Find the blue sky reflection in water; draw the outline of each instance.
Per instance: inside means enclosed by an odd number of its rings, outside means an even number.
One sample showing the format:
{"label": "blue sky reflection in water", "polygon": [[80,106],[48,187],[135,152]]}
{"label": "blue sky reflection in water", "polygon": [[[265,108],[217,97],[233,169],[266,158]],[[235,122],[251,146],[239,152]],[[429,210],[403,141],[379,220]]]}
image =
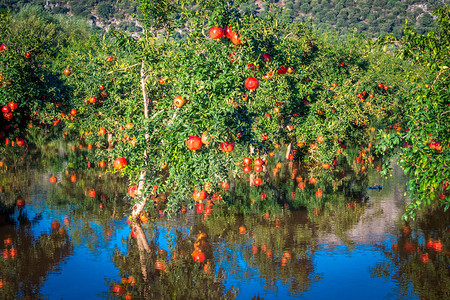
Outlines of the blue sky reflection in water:
{"label": "blue sky reflection in water", "polygon": [[[344,231],[322,224],[310,222],[305,216],[305,212],[295,212],[281,221],[281,227],[274,226],[273,220],[267,221],[260,217],[238,218],[222,226],[229,226],[219,234],[221,223],[216,228],[191,211],[185,215],[170,219],[154,217],[157,221],[153,228],[149,223],[143,226],[148,239],[156,248],[155,253],[167,253],[167,263],[170,269],[171,263],[180,252],[178,241],[188,245],[185,255],[190,261],[191,246],[199,232],[209,232],[208,241],[212,255],[206,258],[212,262],[217,281],[223,290],[238,289],[238,299],[250,299],[258,295],[265,299],[286,299],[290,298],[311,299],[420,299],[420,292],[413,288],[414,277],[408,277],[398,270],[405,264],[408,269],[419,268],[419,272],[425,272],[424,264],[420,262],[421,255],[428,250],[431,260],[449,261],[440,252],[427,249],[424,245],[429,236],[438,239],[443,229],[417,228],[409,235],[401,234],[402,223],[399,219],[404,202],[402,182],[382,182],[388,187],[382,192],[368,191],[369,199],[358,222],[346,227]],[[130,239],[130,228],[124,215],[117,215],[111,220],[105,219],[105,213],[117,213],[108,206],[108,200],[104,201],[105,209],[92,208],[93,212],[80,214],[73,205],[57,205],[48,202],[49,196],[57,187],[50,186],[46,183],[36,182],[36,187],[31,190],[31,199],[24,209],[29,219],[38,219],[27,229],[36,241],[43,235],[50,233],[53,221],[57,220],[68,234],[72,249],[42,277],[39,292],[46,299],[97,299],[114,297],[111,286],[134,269],[141,269],[139,265],[120,267],[112,261],[115,248],[125,257],[132,251],[137,252],[136,242]],[[0,236],[19,240],[17,227],[0,227]],[[281,241],[291,241],[288,248],[276,248]],[[248,231],[239,235],[239,226],[245,222]],[[3,274],[3,288],[8,284],[7,275]],[[289,255],[288,263],[282,261],[286,251]],[[197,266],[187,260],[183,267]],[[450,280],[444,277],[438,284]],[[14,262],[10,259],[4,261],[8,264]],[[413,254],[408,244],[414,246]],[[20,246],[17,258],[20,262]],[[435,290],[428,295],[437,295]],[[86,197],[83,201],[93,201]],[[445,289],[439,286],[436,290]],[[349,211],[355,209],[349,206]]]}

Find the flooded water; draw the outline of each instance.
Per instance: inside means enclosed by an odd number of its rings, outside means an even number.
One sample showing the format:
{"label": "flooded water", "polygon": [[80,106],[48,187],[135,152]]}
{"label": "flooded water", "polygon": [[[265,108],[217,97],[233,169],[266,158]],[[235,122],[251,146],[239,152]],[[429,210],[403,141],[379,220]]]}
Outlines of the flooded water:
{"label": "flooded water", "polygon": [[[48,170],[19,168],[0,172],[0,246],[2,253],[0,260],[0,298],[89,299],[115,298],[124,299],[292,299],[449,299],[450,223],[449,212],[426,210],[415,223],[408,225],[400,221],[406,203],[404,179],[400,170],[394,170],[393,176],[385,180],[372,169],[365,178],[357,193],[350,194],[338,189],[318,206],[314,204],[317,199],[307,195],[305,201],[312,203],[291,211],[285,208],[290,203],[258,213],[235,216],[215,207],[212,213],[197,213],[195,208],[171,218],[155,213],[140,223],[129,223],[126,214],[129,206],[124,198],[127,187],[125,182],[95,170],[53,173]],[[291,198],[302,197],[299,193],[307,193],[297,188]],[[265,200],[261,195],[261,202],[277,202],[269,197]],[[381,190],[365,188],[376,185],[383,186]],[[52,183],[48,180],[54,174],[57,183]]]}

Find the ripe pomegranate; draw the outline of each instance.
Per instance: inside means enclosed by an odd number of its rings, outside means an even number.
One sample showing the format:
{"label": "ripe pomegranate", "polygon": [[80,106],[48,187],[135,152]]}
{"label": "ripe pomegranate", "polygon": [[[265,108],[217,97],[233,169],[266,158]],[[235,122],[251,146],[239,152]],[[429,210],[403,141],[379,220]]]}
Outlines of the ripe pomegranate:
{"label": "ripe pomegranate", "polygon": [[96,191],[94,189],[90,189],[89,192],[89,197],[93,197],[92,198],[96,197]]}
{"label": "ripe pomegranate", "polygon": [[262,184],[262,179],[258,177],[256,178],[255,178],[253,183],[254,183],[255,186],[258,186]]}
{"label": "ripe pomegranate", "polygon": [[9,113],[11,110],[11,108],[7,105],[6,105],[2,107],[2,113],[5,114]]}
{"label": "ripe pomegranate", "polygon": [[278,74],[281,75],[285,74],[287,71],[288,70],[286,66],[281,66],[277,71]]}
{"label": "ripe pomegranate", "polygon": [[210,133],[204,132],[201,137],[201,140],[203,144],[208,145],[209,145],[209,142],[210,144],[212,138],[211,137],[209,134]]}
{"label": "ripe pomegranate", "polygon": [[260,158],[258,158],[254,160],[255,165],[263,165],[264,163],[264,161]]}
{"label": "ripe pomegranate", "polygon": [[262,59],[266,62],[270,62],[271,61],[271,57],[269,53],[265,53],[262,55]]}
{"label": "ripe pomegranate", "polygon": [[318,198],[322,197],[323,192],[322,191],[320,188],[316,191],[316,197]]}
{"label": "ripe pomegranate", "polygon": [[192,150],[194,152],[199,149],[200,149],[202,145],[202,141],[200,137],[196,136],[190,136],[186,141],[188,149]]}
{"label": "ripe pomegranate", "polygon": [[209,29],[209,36],[213,39],[220,39],[224,34],[224,30],[222,28],[215,26],[214,26]]}
{"label": "ripe pomegranate", "polygon": [[26,144],[25,139],[21,138],[17,138],[16,141],[17,146],[21,147],[25,145]]}
{"label": "ripe pomegranate", "polygon": [[202,203],[197,203],[196,206],[196,212],[198,213],[202,213],[204,208],[204,204]]}
{"label": "ripe pomegranate", "polygon": [[241,38],[242,36],[236,33],[234,33],[231,38],[231,42],[235,45],[239,45],[242,44]]}
{"label": "ripe pomegranate", "polygon": [[251,91],[252,91],[258,88],[259,86],[259,80],[254,77],[250,77],[246,79],[245,83],[245,87]]}
{"label": "ripe pomegranate", "polygon": [[221,185],[223,190],[227,191],[230,187],[228,183],[228,182],[225,181],[221,183],[223,184]]}
{"label": "ripe pomegranate", "polygon": [[174,100],[173,99],[173,104],[177,107],[179,108],[183,106],[185,103],[186,102],[185,99],[180,96],[176,96]]}
{"label": "ripe pomegranate", "polygon": [[130,186],[128,189],[128,195],[132,198],[134,198],[135,197],[138,190],[138,187],[136,186]]}
{"label": "ripe pomegranate", "polygon": [[234,148],[234,142],[221,142],[220,146],[223,151],[227,153],[232,151]]}
{"label": "ripe pomegranate", "polygon": [[231,27],[227,26],[225,26],[224,31],[226,37],[231,40],[234,34],[236,34],[232,31]]}
{"label": "ripe pomegranate", "polygon": [[194,190],[192,197],[193,197],[194,201],[198,202],[202,202],[205,198],[206,200],[207,193],[203,190],[199,190],[201,191]]}
{"label": "ripe pomegranate", "polygon": [[319,143],[323,143],[324,141],[323,137],[324,136],[321,135],[317,136],[317,140]]}
{"label": "ripe pomegranate", "polygon": [[115,169],[120,169],[124,168],[127,164],[127,162],[126,158],[122,157],[118,157],[120,158],[116,158],[113,162],[113,165]]}
{"label": "ripe pomegranate", "polygon": [[16,110],[18,107],[17,103],[13,102],[9,102],[8,105],[10,108],[12,112]]}

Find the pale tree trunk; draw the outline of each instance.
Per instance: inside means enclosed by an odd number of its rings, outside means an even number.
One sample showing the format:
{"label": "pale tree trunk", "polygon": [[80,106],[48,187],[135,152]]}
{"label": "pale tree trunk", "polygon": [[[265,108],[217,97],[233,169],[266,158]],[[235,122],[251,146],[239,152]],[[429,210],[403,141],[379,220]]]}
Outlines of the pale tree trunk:
{"label": "pale tree trunk", "polygon": [[[147,161],[146,163],[147,157],[147,151],[145,147],[144,149],[143,156],[144,160],[144,164],[145,168],[141,172],[140,174],[138,187],[137,196],[140,201],[134,205],[131,216],[134,218],[136,218],[141,214],[149,198],[144,197],[144,191],[146,187],[145,184],[145,180],[147,173]],[[141,79],[140,77],[140,82],[142,93],[144,108],[144,116],[145,120],[149,120],[149,102],[148,95],[146,90],[146,86],[147,76],[145,70],[145,63],[143,59],[140,72]],[[146,143],[147,145],[150,137],[148,132],[145,128],[145,137]]]}
{"label": "pale tree trunk", "polygon": [[291,150],[292,146],[292,142],[290,143],[289,144],[286,151],[286,160],[288,160]]}
{"label": "pale tree trunk", "polygon": [[111,151],[113,148],[113,135],[110,133],[109,132],[107,136],[108,146],[108,151]]}
{"label": "pale tree trunk", "polygon": [[[254,184],[255,175],[254,174],[250,174],[249,179],[250,179],[249,182],[249,186],[253,186]],[[255,151],[254,147],[251,144],[250,146],[250,155],[253,155]]]}

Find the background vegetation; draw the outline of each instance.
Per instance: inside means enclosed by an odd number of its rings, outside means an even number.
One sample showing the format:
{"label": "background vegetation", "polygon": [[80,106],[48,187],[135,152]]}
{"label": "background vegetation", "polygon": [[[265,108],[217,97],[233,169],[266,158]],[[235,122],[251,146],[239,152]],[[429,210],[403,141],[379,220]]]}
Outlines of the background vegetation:
{"label": "background vegetation", "polygon": [[[239,8],[244,12],[250,12],[256,15],[265,16],[270,4],[275,4],[283,10],[282,17],[287,22],[305,22],[321,30],[328,29],[336,30],[341,35],[350,33],[355,29],[371,38],[386,34],[392,34],[398,37],[403,36],[402,29],[406,21],[417,29],[418,33],[426,33],[434,28],[432,12],[436,7],[449,4],[450,0],[361,0],[355,1],[341,0],[242,0]],[[121,29],[131,32],[141,32],[142,28],[134,16],[141,14],[135,1],[129,0],[70,0],[66,1],[56,0],[0,0],[0,8],[18,10],[27,4],[43,6],[54,14],[67,14],[77,16],[91,20],[93,24],[102,27]]]}
{"label": "background vegetation", "polygon": [[[169,201],[166,210],[174,212],[193,204],[192,193],[196,190],[204,190],[211,195],[222,192],[222,182],[233,185],[233,181],[244,179],[254,183],[254,178],[263,177],[257,185],[267,182],[265,167],[243,172],[242,158],[264,158],[267,166],[282,146],[286,159],[306,163],[305,181],[315,179],[320,172],[332,172],[336,165],[351,161],[364,164],[400,152],[404,168],[412,176],[411,189],[413,198],[419,196],[409,209],[417,210],[439,197],[441,204],[448,209],[448,127],[448,9],[436,10],[441,28],[424,36],[409,28],[402,39],[387,38],[376,44],[355,34],[340,38],[326,32],[319,35],[303,24],[292,23],[284,18],[276,3],[266,7],[261,18],[229,4],[199,0],[196,7],[189,1],[165,2],[140,1],[141,21],[145,35],[138,39],[125,33],[94,31],[79,19],[52,15],[40,6],[27,6],[19,12],[2,15],[0,62],[3,81],[0,96],[3,113],[1,137],[3,154],[10,152],[9,146],[24,146],[25,141],[34,144],[37,131],[50,138],[60,134],[72,143],[73,149],[87,147],[85,161],[73,165],[110,165],[117,157],[125,157],[128,163],[120,172],[140,188],[135,203],[148,204],[157,184]],[[213,26],[231,26],[233,38],[214,40],[205,33]],[[185,147],[188,136],[210,136],[200,151],[194,152]],[[243,84],[251,75],[258,79],[260,87],[252,92]],[[233,142],[234,152],[224,153],[222,142]],[[187,102],[179,106],[174,103],[176,95],[185,98]],[[399,44],[404,45],[397,58],[392,55]],[[423,177],[419,171],[425,168],[431,170]],[[114,13],[105,6],[104,15]],[[14,100],[18,108],[9,112]],[[382,138],[376,153],[372,150]],[[321,196],[325,189],[316,190]],[[352,153],[359,151],[357,159]],[[417,161],[424,166],[417,168]]]}

